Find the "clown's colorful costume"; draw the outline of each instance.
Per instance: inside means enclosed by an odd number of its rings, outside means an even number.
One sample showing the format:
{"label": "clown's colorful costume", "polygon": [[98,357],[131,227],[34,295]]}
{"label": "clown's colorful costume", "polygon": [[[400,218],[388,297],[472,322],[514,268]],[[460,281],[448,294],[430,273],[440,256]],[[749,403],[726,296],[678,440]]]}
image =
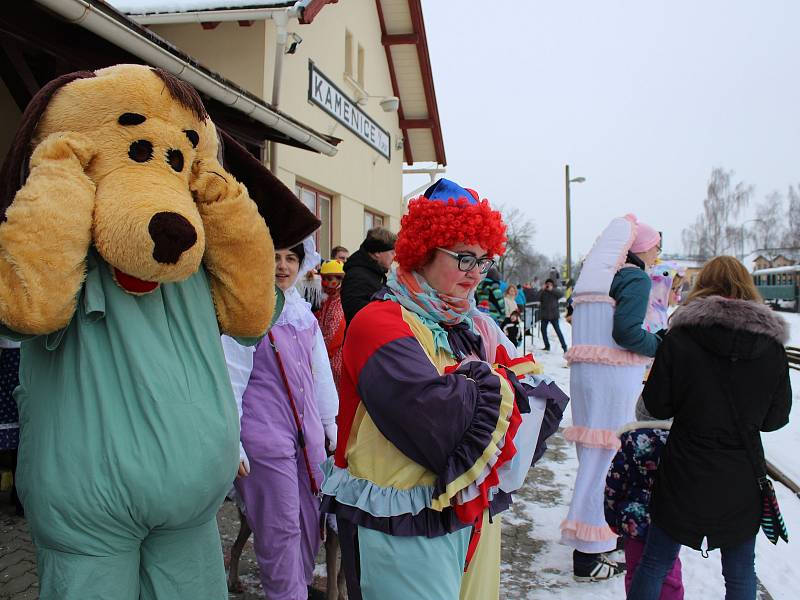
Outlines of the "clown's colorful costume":
{"label": "clown's colorful costume", "polygon": [[[466,221],[478,221],[478,242],[492,254],[502,251],[503,231],[499,218],[477,195],[442,179],[421,197],[411,202],[397,241],[398,268],[379,298],[360,311],[350,325],[345,342],[338,445],[334,461],[326,462],[322,509],[336,514],[347,576],[349,597],[353,600],[432,598],[444,600],[497,598],[499,586],[500,512],[510,505],[510,494],[522,484],[537,446],[555,429],[568,399],[554,384],[532,374],[540,370],[531,358],[513,359],[514,349],[491,318],[470,307],[470,301],[439,294],[415,270],[437,245],[447,246],[471,238],[459,228]],[[453,222],[455,239],[410,239],[416,225]],[[548,406],[554,416],[544,428],[541,421]]]}
{"label": "clown's colorful costume", "polygon": [[[333,285],[323,280],[322,286],[325,291],[325,297],[317,316],[326,346],[335,384],[339,388],[343,362],[343,351],[346,323],[341,300],[341,281]],[[343,264],[337,260],[331,260],[322,265],[320,272],[321,276],[335,275],[344,277]]]}
{"label": "clown's colorful costume", "polygon": [[635,401],[641,391],[645,365],[658,348],[659,338],[642,329],[649,298],[650,282],[640,259],[629,251],[637,235],[637,222],[632,215],[614,220],[602,233],[586,258],[572,297],[574,308],[572,325],[573,345],[566,356],[571,366],[572,425],[564,430],[565,439],[576,443],[579,467],[569,514],[561,525],[562,541],[582,553],[596,554],[612,550],[616,544],[616,535],[607,527],[603,510],[603,495],[606,472],[620,441],[614,431],[633,419]]}
{"label": "clown's colorful costume", "polygon": [[[320,515],[317,487],[322,481],[320,466],[325,458],[325,434],[335,443],[338,400],[322,335],[309,305],[293,286],[285,294],[285,307],[268,335],[253,348],[241,346],[231,338],[223,337],[223,344],[241,421],[240,459],[249,469],[249,474],[236,480],[235,487],[244,504],[247,521],[254,533],[254,546],[264,592],[268,599],[306,600],[313,577],[314,560],[321,542],[319,525]],[[304,259],[298,277],[302,277],[319,259],[307,239]],[[302,437],[298,435],[294,407],[302,425]]]}

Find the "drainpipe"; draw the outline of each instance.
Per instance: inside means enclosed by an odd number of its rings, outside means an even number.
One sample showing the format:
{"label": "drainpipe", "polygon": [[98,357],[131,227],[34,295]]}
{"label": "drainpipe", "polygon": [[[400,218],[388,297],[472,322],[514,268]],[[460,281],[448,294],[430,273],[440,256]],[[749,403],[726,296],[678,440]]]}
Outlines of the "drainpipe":
{"label": "drainpipe", "polygon": [[[298,16],[297,12],[294,8],[290,8],[283,11],[275,12],[271,14],[272,19],[275,24],[276,30],[275,58],[272,93],[272,107],[277,110],[279,105],[282,74],[284,57],[286,44],[288,37],[288,23],[290,17],[294,18]],[[272,140],[269,145],[269,150],[270,170],[277,178],[278,172],[278,143]]]}

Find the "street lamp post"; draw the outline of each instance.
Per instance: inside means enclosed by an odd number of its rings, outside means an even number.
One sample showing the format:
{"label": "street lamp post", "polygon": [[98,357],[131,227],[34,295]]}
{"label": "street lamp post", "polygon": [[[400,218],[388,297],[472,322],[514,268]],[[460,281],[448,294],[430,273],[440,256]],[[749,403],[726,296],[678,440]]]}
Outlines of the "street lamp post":
{"label": "street lamp post", "polygon": [[572,272],[571,267],[572,263],[571,250],[571,208],[570,183],[581,183],[587,180],[583,177],[570,178],[570,169],[568,163],[565,167],[565,182],[566,204],[566,278],[565,285],[568,284],[572,277]]}

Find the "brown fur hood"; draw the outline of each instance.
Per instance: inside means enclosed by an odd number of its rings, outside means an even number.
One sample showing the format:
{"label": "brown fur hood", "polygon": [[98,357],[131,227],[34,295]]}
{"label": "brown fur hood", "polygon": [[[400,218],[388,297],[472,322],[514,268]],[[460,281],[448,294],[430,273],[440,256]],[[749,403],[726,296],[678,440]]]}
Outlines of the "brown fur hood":
{"label": "brown fur hood", "polygon": [[733,332],[745,332],[769,337],[782,345],[789,339],[789,327],[785,320],[765,305],[750,301],[724,298],[719,296],[710,296],[696,299],[689,304],[681,307],[675,312],[670,321],[670,329],[691,327],[710,328],[717,326]]}

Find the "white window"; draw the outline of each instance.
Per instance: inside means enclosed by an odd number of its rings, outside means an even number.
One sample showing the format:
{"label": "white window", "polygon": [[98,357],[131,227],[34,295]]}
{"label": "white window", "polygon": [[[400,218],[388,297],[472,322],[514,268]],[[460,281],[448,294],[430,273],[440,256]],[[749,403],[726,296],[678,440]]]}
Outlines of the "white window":
{"label": "white window", "polygon": [[372,212],[368,210],[365,210],[364,215],[364,232],[365,236],[368,231],[376,227],[384,227],[384,216]]}
{"label": "white window", "polygon": [[345,74],[350,77],[354,76],[353,75],[353,41],[352,34],[346,30],[345,33]]}
{"label": "white window", "polygon": [[296,189],[296,194],[309,209],[313,213],[321,220],[321,227],[315,234],[315,242],[319,253],[324,257],[328,257],[331,247],[332,232],[331,207],[331,196],[305,184],[297,184]]}

